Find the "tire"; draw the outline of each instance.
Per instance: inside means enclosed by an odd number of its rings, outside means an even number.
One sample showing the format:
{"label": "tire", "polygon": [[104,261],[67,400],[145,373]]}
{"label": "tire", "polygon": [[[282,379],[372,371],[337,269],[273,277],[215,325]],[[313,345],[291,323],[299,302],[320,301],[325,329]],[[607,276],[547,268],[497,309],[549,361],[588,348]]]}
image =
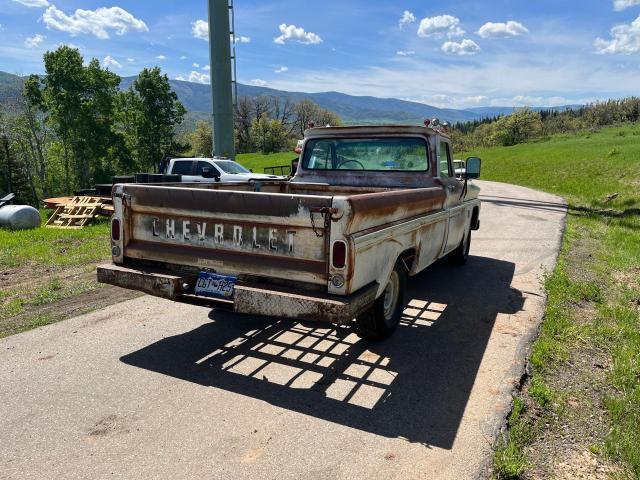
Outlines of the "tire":
{"label": "tire", "polygon": [[395,329],[399,323],[404,309],[407,275],[406,269],[402,261],[399,260],[394,267],[387,285],[382,295],[376,300],[371,308],[356,319],[357,333],[361,338],[371,340],[379,340],[388,337]]}
{"label": "tire", "polygon": [[471,230],[469,229],[466,233],[460,245],[454,250],[449,254],[447,258],[450,264],[456,266],[461,266],[465,264],[468,260],[471,242]]}

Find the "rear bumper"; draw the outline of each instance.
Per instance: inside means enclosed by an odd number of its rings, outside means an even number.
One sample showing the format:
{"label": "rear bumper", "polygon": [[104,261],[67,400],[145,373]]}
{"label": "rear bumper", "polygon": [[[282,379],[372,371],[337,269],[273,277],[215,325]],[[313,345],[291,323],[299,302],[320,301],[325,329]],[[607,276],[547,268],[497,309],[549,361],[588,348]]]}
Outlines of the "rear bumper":
{"label": "rear bumper", "polygon": [[347,324],[370,307],[374,303],[378,285],[373,284],[360,290],[351,296],[343,297],[319,294],[315,292],[296,291],[272,286],[245,284],[236,285],[233,300],[227,301],[195,296],[193,292],[197,277],[193,276],[181,277],[171,273],[157,270],[138,269],[109,264],[97,266],[98,282],[138,291],[179,302],[231,307],[235,311],[240,313],[343,324]]}

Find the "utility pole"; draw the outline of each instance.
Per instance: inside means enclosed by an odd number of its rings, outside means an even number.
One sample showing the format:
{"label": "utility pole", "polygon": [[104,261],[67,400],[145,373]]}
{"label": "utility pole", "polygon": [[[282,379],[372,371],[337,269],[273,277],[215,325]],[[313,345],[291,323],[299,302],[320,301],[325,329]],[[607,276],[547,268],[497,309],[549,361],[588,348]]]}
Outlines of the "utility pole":
{"label": "utility pole", "polygon": [[213,155],[226,157],[231,159],[235,159],[233,98],[234,84],[234,70],[232,62],[232,44],[234,32],[231,27],[233,11],[233,6],[230,0],[208,0],[209,6],[209,30],[212,106]]}

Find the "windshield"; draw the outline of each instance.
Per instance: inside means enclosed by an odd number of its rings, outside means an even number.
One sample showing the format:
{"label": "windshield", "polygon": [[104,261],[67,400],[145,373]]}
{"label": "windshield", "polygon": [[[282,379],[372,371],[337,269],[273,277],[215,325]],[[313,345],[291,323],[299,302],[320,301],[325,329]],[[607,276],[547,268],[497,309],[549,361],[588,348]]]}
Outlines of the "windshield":
{"label": "windshield", "polygon": [[354,170],[377,171],[428,171],[428,158],[426,141],[421,138],[365,138],[363,139],[326,139],[310,140],[305,149],[303,164],[303,168],[313,170]]}
{"label": "windshield", "polygon": [[251,172],[237,163],[232,161],[216,161],[215,163],[224,173],[229,174],[242,174],[251,173]]}

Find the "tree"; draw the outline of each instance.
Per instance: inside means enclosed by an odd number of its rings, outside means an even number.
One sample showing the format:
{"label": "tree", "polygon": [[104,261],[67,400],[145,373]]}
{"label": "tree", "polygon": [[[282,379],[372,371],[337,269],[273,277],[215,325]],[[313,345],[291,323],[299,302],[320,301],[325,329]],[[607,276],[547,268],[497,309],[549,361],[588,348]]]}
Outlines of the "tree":
{"label": "tree", "polygon": [[2,177],[2,189],[6,188],[6,192],[9,193],[13,192],[13,186],[14,164],[10,147],[9,135],[9,122],[5,113],[0,109],[0,159],[2,159],[2,169],[0,169],[0,174]]}
{"label": "tree", "polygon": [[502,117],[494,124],[495,131],[494,135],[499,144],[506,146],[510,146],[525,142],[530,139],[539,137],[542,132],[542,124],[539,113],[533,111],[527,108],[523,108],[508,116]]}
{"label": "tree", "polygon": [[33,75],[25,82],[24,93],[29,109],[40,109],[46,114],[47,120],[62,144],[64,155],[64,183],[66,192],[70,192],[75,185],[85,189],[90,186],[95,170],[96,163],[103,159],[119,139],[113,130],[114,102],[120,80],[119,76],[101,67],[95,58],[85,67],[79,50],[67,46],[63,46],[54,51],[49,51],[44,54],[45,75],[41,78]]}
{"label": "tree", "polygon": [[196,128],[190,135],[190,141],[194,155],[202,157],[210,157],[213,151],[212,138],[212,127],[210,123],[202,121],[197,123]]}
{"label": "tree", "polygon": [[172,91],[167,76],[161,74],[160,68],[156,67],[151,69],[145,68],[138,76],[129,91],[121,93],[123,97],[119,99],[119,104],[123,109],[120,115],[120,120],[125,124],[121,126],[131,151],[135,154],[137,166],[142,169],[158,168],[163,158],[177,149],[177,141],[175,126],[183,121],[186,111],[184,107],[178,100],[177,94]]}
{"label": "tree", "polygon": [[253,121],[252,128],[252,143],[263,153],[271,153],[281,151],[285,146],[287,142],[287,137],[286,132],[282,124],[279,120],[270,120],[267,114],[263,113],[260,118]]}
{"label": "tree", "polygon": [[273,118],[280,121],[289,136],[295,131],[295,105],[288,96],[283,100],[276,96],[272,96],[271,99],[273,115]]}
{"label": "tree", "polygon": [[247,97],[241,97],[237,102],[235,108],[234,122],[235,124],[236,142],[237,152],[242,153],[250,152],[254,149],[251,143],[251,128],[253,120],[253,103],[251,98]]}
{"label": "tree", "polygon": [[308,126],[312,123],[318,126],[324,126],[329,125],[336,126],[343,125],[339,117],[331,111],[321,108],[315,103],[309,100],[304,100],[295,105],[295,114],[296,118],[294,131],[299,135],[299,138],[303,138],[305,130],[310,127]]}

